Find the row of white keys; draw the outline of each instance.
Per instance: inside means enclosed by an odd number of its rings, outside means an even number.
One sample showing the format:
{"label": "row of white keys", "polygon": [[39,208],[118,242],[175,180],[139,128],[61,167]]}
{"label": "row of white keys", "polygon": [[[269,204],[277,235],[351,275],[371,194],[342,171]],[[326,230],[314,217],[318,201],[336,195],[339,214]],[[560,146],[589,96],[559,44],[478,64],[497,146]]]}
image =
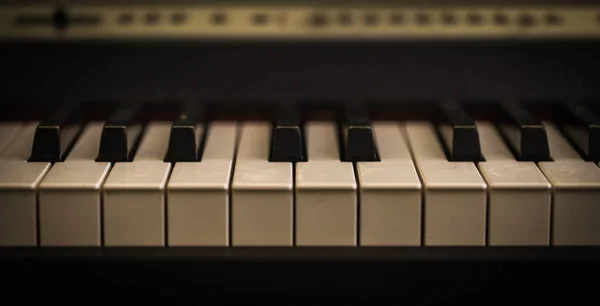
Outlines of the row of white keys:
{"label": "row of white keys", "polygon": [[101,205],[101,187],[110,170],[110,162],[94,162],[97,154],[103,127],[103,122],[94,122],[87,124],[78,140],[64,162],[54,164],[42,181],[39,187],[39,206],[40,246],[100,246],[102,242]]}
{"label": "row of white keys", "polygon": [[[306,128],[308,149],[314,162],[300,163],[298,167],[320,174],[320,166],[329,165],[329,169],[344,169],[334,176],[342,190],[325,190],[332,186],[331,174],[308,177],[299,173],[297,188],[297,213],[294,217],[291,169],[291,163],[268,163],[268,151],[270,124],[261,122],[247,122],[242,125],[232,187],[232,244],[236,246],[289,246],[293,244],[293,235],[296,228],[297,245],[356,245],[356,184],[351,163],[339,162],[335,125],[328,123],[309,123]],[[227,245],[227,183],[232,160],[222,158],[233,155],[234,129],[231,123],[228,129],[219,130],[215,126],[211,126],[203,160],[199,163],[178,163],[175,167],[168,186],[169,226],[169,245]],[[377,128],[380,142],[385,144],[379,149],[391,168],[382,172],[370,171],[374,163],[365,163],[359,167],[364,175],[366,193],[365,220],[363,231],[368,245],[414,245],[420,243],[420,185],[406,145],[402,138],[398,124],[385,124]],[[399,186],[404,187],[383,197],[388,201],[379,207],[381,197],[377,197],[377,190]],[[324,196],[328,199],[325,206],[314,206],[314,196]],[[207,173],[190,169],[215,169],[218,177],[215,183],[212,170]],[[297,224],[295,229],[292,223],[295,216]],[[404,228],[410,228],[409,232],[403,232]]]}
{"label": "row of white keys", "polygon": [[31,149],[38,122],[31,122],[23,125],[8,145],[4,149],[0,155],[0,246],[35,246],[38,242],[37,211],[37,187],[51,166],[48,162],[27,162]]}
{"label": "row of white keys", "polygon": [[429,246],[447,246],[451,245],[464,246],[481,246],[486,244],[486,185],[473,162],[452,162],[448,161],[440,144],[432,122],[408,121],[406,125],[406,132],[413,155],[424,186],[424,223],[423,244]]}
{"label": "row of white keys", "polygon": [[594,162],[587,162],[575,151],[561,134],[554,124],[543,121],[548,137],[550,152],[553,162],[541,162],[538,166],[552,185],[553,199],[552,245],[600,245],[600,195],[600,169]]}
{"label": "row of white keys", "polygon": [[488,222],[488,246],[544,246],[550,244],[550,234],[551,186],[537,167],[534,162],[522,162],[516,161],[493,124],[488,122],[476,122],[480,138],[483,155],[486,161],[478,163],[478,167],[488,186],[489,217]]}
{"label": "row of white keys", "polygon": [[[88,124],[65,162],[43,168],[43,172],[38,169],[42,163],[26,163],[36,124],[22,132],[18,141],[8,148],[3,174],[5,191],[0,193],[6,201],[2,202],[2,245],[18,246],[23,245],[34,246],[37,239],[36,213],[39,214],[40,246],[101,246],[102,218],[104,222],[105,246],[164,245],[164,183],[167,179],[169,164],[161,162],[167,148],[169,125],[165,122],[156,122],[149,124],[135,160],[130,163],[118,163],[104,186],[104,219],[100,213],[100,189],[110,169],[110,163],[94,162],[102,129],[102,122]],[[229,141],[229,166],[223,171],[228,177],[235,144],[235,124],[231,127],[220,128],[216,123],[212,139],[207,144],[205,155],[208,160],[227,155],[223,150],[223,141]],[[177,225],[181,228],[201,220],[195,219],[198,215],[187,216],[185,210],[179,217],[176,212],[171,216],[173,227],[171,232],[177,245]],[[211,234],[203,232],[187,233],[187,238]],[[22,186],[28,197],[14,197]],[[35,189],[39,190],[39,212],[36,211]],[[204,173],[205,181],[214,179],[213,173]],[[178,184],[177,175],[172,180],[175,192]],[[178,201],[176,194],[172,199],[175,208]],[[228,185],[228,178],[224,184]]]}
{"label": "row of white keys", "polygon": [[[295,216],[291,163],[268,163],[269,124],[251,122],[243,124],[232,188],[231,210],[229,206],[229,185],[236,140],[237,123],[217,123],[210,126],[202,162],[178,163],[169,179],[170,164],[162,161],[167,150],[170,122],[154,122],[149,125],[133,162],[117,164],[109,176],[110,164],[94,162],[102,123],[88,124],[65,162],[55,164],[27,162],[37,123],[24,124],[0,155],[0,245],[33,246],[38,242],[43,246],[101,246],[101,185],[107,176],[104,192],[104,246],[165,246],[165,231],[169,245],[232,245],[245,246],[292,245],[295,230],[296,246],[356,245],[359,233],[361,245],[419,245],[423,233],[425,245],[480,245],[485,243],[485,184],[467,163],[447,162],[432,125],[426,122],[408,122],[405,127],[397,123],[374,123],[373,128],[381,162],[357,162],[357,177],[360,187],[360,221],[357,217],[356,183],[352,163],[340,162],[335,124],[326,122],[309,122],[305,129],[310,162],[297,164]],[[493,127],[487,123],[477,122],[485,160],[477,165],[488,186],[489,208],[488,245],[548,245],[550,237],[553,245],[599,245],[600,239],[594,234],[600,230],[600,169],[593,163],[584,161],[551,123],[545,123],[552,156],[556,161],[540,163],[538,168],[532,163],[516,161]],[[421,186],[411,158],[415,160],[424,184],[425,206],[421,212]],[[230,212],[232,216],[232,242],[228,240]],[[551,190],[548,180],[552,185],[553,218],[550,219]],[[36,202],[39,184],[39,212]],[[421,213],[425,218],[421,234]],[[412,148],[413,158],[408,149],[407,140]],[[168,210],[165,223],[165,204]]]}
{"label": "row of white keys", "polygon": [[305,126],[305,133],[308,161],[296,164],[296,246],[355,246],[357,242],[357,185],[352,163],[340,161],[336,124],[334,122],[308,122]]}
{"label": "row of white keys", "polygon": [[568,160],[581,162],[583,160],[581,156],[571,145],[568,141],[562,134],[559,130],[557,126],[551,122],[543,121],[542,123],[546,131],[550,153],[553,160],[556,161],[568,161]]}
{"label": "row of white keys", "polygon": [[399,122],[374,122],[372,127],[380,158],[380,162],[357,162],[357,178],[359,182],[360,210],[359,232],[360,246],[417,246],[421,244],[421,230],[422,208],[421,184],[408,147],[400,126]]}
{"label": "row of white keys", "polygon": [[165,191],[168,178],[171,168],[171,164],[163,161],[168,148],[169,137],[171,122],[149,122],[141,140],[136,154],[132,162],[116,162],[103,186],[104,246],[165,246]]}
{"label": "row of white keys", "polygon": [[167,188],[168,244],[172,246],[229,246],[229,219],[230,183],[238,131],[237,122],[218,122],[211,124],[207,133],[202,160],[198,162],[182,162],[176,163],[171,174]]}
{"label": "row of white keys", "polygon": [[231,243],[235,246],[293,246],[293,174],[292,163],[276,163],[268,161],[271,126],[268,122],[244,122],[242,125],[232,185],[231,214],[232,239]]}

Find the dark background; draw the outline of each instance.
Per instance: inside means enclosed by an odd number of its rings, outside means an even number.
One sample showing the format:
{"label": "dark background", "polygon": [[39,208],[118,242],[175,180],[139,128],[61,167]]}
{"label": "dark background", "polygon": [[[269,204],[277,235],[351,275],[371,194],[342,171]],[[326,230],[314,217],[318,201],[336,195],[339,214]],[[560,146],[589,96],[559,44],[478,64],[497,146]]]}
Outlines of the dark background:
{"label": "dark background", "polygon": [[5,106],[15,103],[55,103],[60,100],[125,102],[135,100],[157,100],[173,98],[235,100],[239,102],[272,99],[346,100],[379,99],[394,101],[433,99],[474,99],[481,100],[513,98],[526,100],[600,98],[600,43],[592,41],[554,41],[520,42],[516,41],[438,42],[342,42],[338,43],[312,42],[192,42],[174,41],[96,42],[0,42],[3,55],[0,59],[0,100]]}

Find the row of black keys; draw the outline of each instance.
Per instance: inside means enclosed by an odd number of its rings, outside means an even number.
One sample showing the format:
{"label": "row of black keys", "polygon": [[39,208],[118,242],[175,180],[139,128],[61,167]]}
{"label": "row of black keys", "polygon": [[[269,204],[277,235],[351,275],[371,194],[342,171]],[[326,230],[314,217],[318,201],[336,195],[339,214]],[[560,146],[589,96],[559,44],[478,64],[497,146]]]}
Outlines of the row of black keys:
{"label": "row of black keys", "polygon": [[[517,160],[526,161],[551,161],[547,137],[543,125],[529,110],[517,103],[503,103],[497,105],[495,116],[499,123],[501,133],[510,145]],[[136,140],[141,132],[139,115],[143,110],[144,104],[123,104],[110,115],[103,129],[97,161],[112,162],[132,161]],[[60,109],[47,119],[41,121],[36,131],[31,155],[29,161],[55,162],[63,160],[77,133],[65,132],[75,126],[82,127],[81,107],[69,105]],[[439,126],[445,130],[440,134],[446,144],[448,159],[452,161],[482,161],[479,137],[475,122],[459,103],[443,102],[436,105],[440,115]],[[343,104],[343,114],[340,126],[342,160],[352,162],[379,161],[377,149],[371,129],[370,119],[365,105],[361,103]],[[279,103],[275,117],[271,145],[270,162],[298,162],[307,160],[301,119],[297,104],[289,103]],[[196,125],[203,122],[205,110],[200,103],[185,103],[181,105],[171,130],[168,153],[164,161],[171,162],[198,161],[201,157],[196,130]],[[571,103],[562,105],[559,112],[565,123],[578,128],[585,136],[573,140],[587,142],[576,147],[588,149],[581,153],[586,160],[600,161],[600,118],[583,104]]]}

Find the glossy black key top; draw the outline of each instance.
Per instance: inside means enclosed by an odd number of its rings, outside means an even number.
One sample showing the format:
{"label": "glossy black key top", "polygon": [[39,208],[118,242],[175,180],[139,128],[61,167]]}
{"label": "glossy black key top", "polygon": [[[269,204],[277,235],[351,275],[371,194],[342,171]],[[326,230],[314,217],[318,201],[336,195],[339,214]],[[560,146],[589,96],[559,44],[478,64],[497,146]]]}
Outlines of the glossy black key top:
{"label": "glossy black key top", "polygon": [[171,129],[167,154],[164,161],[167,162],[187,162],[198,161],[200,156],[199,149],[203,132],[204,111],[202,107],[195,103],[184,103],[181,108],[177,117],[174,121]]}
{"label": "glossy black key top", "polygon": [[141,110],[141,104],[126,104],[111,115],[109,119],[104,125],[100,142],[99,153],[96,161],[101,162],[121,162],[133,160],[134,148],[142,133],[143,127],[142,123],[136,120]]}
{"label": "glossy black key top", "polygon": [[64,105],[47,118],[39,123],[36,129],[30,157],[27,161],[36,162],[59,162],[65,159],[68,151],[72,146],[83,127],[83,121],[80,106],[72,103]]}
{"label": "glossy black key top", "polygon": [[563,115],[561,121],[559,124],[566,135],[575,145],[588,161],[600,162],[600,118],[585,106],[579,103],[570,102],[572,103],[565,103],[561,112],[559,113]]}
{"label": "glossy black key top", "polygon": [[477,162],[481,161],[481,150],[477,128],[473,119],[463,110],[459,104],[452,102],[440,102],[441,116],[441,121],[438,128],[448,152],[450,161],[468,161]]}
{"label": "glossy black key top", "polygon": [[269,161],[274,162],[302,162],[307,160],[304,145],[303,133],[300,121],[300,115],[297,106],[293,103],[280,103],[277,107],[276,117],[274,127],[272,131],[271,142],[271,147]]}
{"label": "glossy black key top", "polygon": [[343,121],[341,125],[342,147],[343,156],[341,160],[351,162],[374,161],[379,161],[379,159],[368,113],[366,107],[361,103],[351,103],[345,106]]}
{"label": "glossy black key top", "polygon": [[515,102],[511,101],[500,105],[498,116],[498,121],[499,130],[507,140],[511,148],[516,154],[517,160],[522,161],[532,161],[536,162],[543,161],[551,161],[548,140],[545,129],[541,122],[537,119],[527,110]]}

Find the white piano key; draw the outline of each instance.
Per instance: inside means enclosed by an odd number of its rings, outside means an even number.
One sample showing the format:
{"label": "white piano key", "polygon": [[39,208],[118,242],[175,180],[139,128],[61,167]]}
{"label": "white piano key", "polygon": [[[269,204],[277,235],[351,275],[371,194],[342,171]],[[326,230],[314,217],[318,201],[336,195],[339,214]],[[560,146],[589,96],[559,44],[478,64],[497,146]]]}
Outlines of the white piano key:
{"label": "white piano key", "polygon": [[12,140],[19,131],[23,125],[23,123],[21,122],[2,122],[4,123],[0,123],[0,154],[4,149]]}
{"label": "white piano key", "polygon": [[14,136],[12,141],[6,146],[0,155],[0,159],[5,160],[16,160],[25,161],[29,158],[31,151],[36,130],[39,122],[28,122],[23,124],[23,125],[16,135]]}
{"label": "white piano key", "polygon": [[476,124],[478,131],[480,139],[480,144],[482,152],[484,159],[489,160],[493,160],[497,161],[502,160],[512,161],[516,160],[515,156],[511,152],[508,146],[504,142],[494,124],[488,121],[477,121]]}
{"label": "white piano key", "polygon": [[553,186],[553,213],[552,236],[552,244],[558,246],[581,246],[600,245],[600,197],[600,169],[592,162],[569,160],[538,163],[541,169]]}
{"label": "white piano key", "polygon": [[576,152],[552,124],[544,122],[547,131],[551,157],[556,161],[550,162],[540,162],[538,165],[552,185],[553,196],[552,231],[552,245],[561,246],[596,246],[600,245],[600,194],[600,169],[594,162],[586,162],[580,157],[576,158]]}
{"label": "white piano key", "polygon": [[94,122],[87,125],[65,161],[61,163],[56,163],[44,178],[39,187],[39,210],[40,246],[101,246],[101,202],[100,189],[110,169],[110,162],[95,162],[104,122]]}
{"label": "white piano key", "polygon": [[210,124],[210,129],[213,129],[214,131],[209,130],[202,155],[202,160],[233,160],[235,152],[235,148],[237,143],[237,138],[240,130],[237,123],[233,122],[215,122]]}
{"label": "white piano key", "polygon": [[232,210],[231,214],[232,230],[232,245],[237,246],[291,246],[293,242],[293,171],[291,163],[268,162],[271,130],[271,125],[266,122],[246,122],[242,125],[232,185]]}
{"label": "white piano key", "polygon": [[485,245],[486,229],[486,185],[473,162],[452,162],[448,161],[439,142],[432,124],[428,122],[411,121],[406,123],[406,134],[424,186],[424,244],[430,246],[478,246]]}
{"label": "white piano key", "polygon": [[562,134],[553,122],[543,121],[542,123],[546,131],[550,153],[552,160],[556,161],[565,160],[572,160],[581,161],[583,160],[580,154],[571,146],[566,138]]}
{"label": "white piano key", "polygon": [[375,121],[371,124],[380,159],[383,160],[403,160],[412,161],[412,157],[410,151],[398,122]]}
{"label": "white piano key", "polygon": [[166,122],[156,121],[148,124],[142,136],[139,147],[134,157],[135,161],[149,160],[154,161],[164,160],[168,150],[170,133],[171,131],[172,122]]}
{"label": "white piano key", "polygon": [[488,244],[492,246],[543,246],[549,244],[550,236],[551,186],[541,173],[534,163],[501,160],[493,161],[479,162],[479,168],[488,185],[489,197]]}
{"label": "white piano key", "polygon": [[340,161],[338,150],[337,130],[335,123],[325,122],[308,122],[305,127],[308,162],[296,163],[296,244],[300,246],[354,246],[357,242],[357,206],[356,191],[357,187],[352,163]]}
{"label": "white piano key", "polygon": [[40,182],[51,167],[51,163],[39,162],[27,162],[31,149],[37,122],[25,123],[0,155],[0,246],[36,246],[38,242],[37,212],[37,189]]}
{"label": "white piano key", "polygon": [[175,164],[167,188],[167,193],[168,242],[170,246],[229,246],[229,202],[230,180],[237,135],[237,124],[233,122],[217,122],[211,124],[208,131],[202,162],[180,162]]}
{"label": "white piano key", "polygon": [[[339,142],[337,136],[337,128],[335,124],[330,122],[321,122],[318,121],[314,122],[310,122],[305,125],[305,140],[308,159],[314,161],[327,161],[331,162],[336,161],[340,161]],[[309,131],[312,136],[307,135]]]}
{"label": "white piano key", "polygon": [[[168,138],[170,126],[168,122],[151,122],[147,127],[148,134],[144,136],[139,146],[138,153],[142,153],[141,160],[137,159],[137,153],[132,162],[119,162],[114,165],[103,187],[104,213],[104,246],[165,246],[165,189],[171,167],[170,163],[163,162],[168,143]],[[159,138],[166,134],[167,138]]]}
{"label": "white piano key", "polygon": [[97,157],[101,139],[104,122],[101,122],[91,122],[87,124],[78,139],[69,153],[64,161],[94,161]]}
{"label": "white piano key", "polygon": [[363,162],[357,163],[357,173],[360,190],[360,226],[359,230],[360,246],[416,246],[421,244],[421,184],[404,138],[401,132],[400,126],[397,122],[393,123],[373,122],[372,127],[380,155],[381,162]]}
{"label": "white piano key", "polygon": [[477,127],[480,133],[482,152],[487,161],[478,163],[478,167],[488,186],[489,207],[488,218],[488,246],[542,246],[549,245],[550,235],[551,185],[533,162],[521,162],[508,158],[507,153],[511,155],[507,146],[503,143],[500,135],[489,122],[477,122]]}

